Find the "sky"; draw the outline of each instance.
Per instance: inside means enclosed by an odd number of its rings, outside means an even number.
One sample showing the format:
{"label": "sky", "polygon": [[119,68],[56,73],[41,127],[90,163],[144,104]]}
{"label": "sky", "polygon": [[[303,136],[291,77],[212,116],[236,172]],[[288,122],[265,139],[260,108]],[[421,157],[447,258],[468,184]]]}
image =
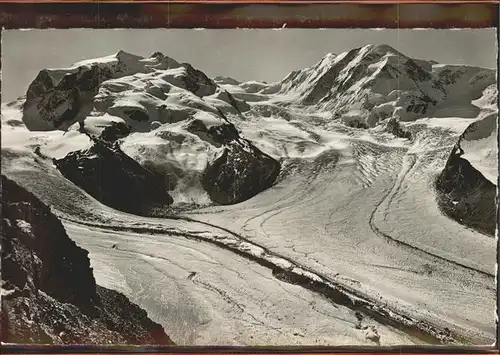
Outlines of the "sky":
{"label": "sky", "polygon": [[177,29],[94,29],[10,30],[2,31],[2,102],[11,101],[25,94],[28,86],[41,69],[66,67],[81,60],[109,55],[121,50],[148,57],[157,50],[181,62],[188,62],[211,77],[220,76],[229,76],[241,81],[253,80],[271,82],[281,80],[291,71],[311,66],[328,53],[338,54],[368,44],[387,44],[410,57],[435,61],[448,64],[464,64],[495,69],[497,47],[495,29],[423,30],[383,29],[379,30],[357,29],[285,29],[234,29],[212,30]]}

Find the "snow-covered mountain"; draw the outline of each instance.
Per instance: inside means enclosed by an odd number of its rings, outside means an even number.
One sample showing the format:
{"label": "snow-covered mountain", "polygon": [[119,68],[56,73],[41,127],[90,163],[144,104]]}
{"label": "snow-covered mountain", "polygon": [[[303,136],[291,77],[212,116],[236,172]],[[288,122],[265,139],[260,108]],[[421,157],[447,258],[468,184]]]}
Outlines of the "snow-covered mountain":
{"label": "snow-covered mountain", "polygon": [[67,68],[42,70],[28,88],[26,96],[16,102],[2,105],[2,171],[48,204],[63,220],[70,237],[89,250],[99,284],[122,292],[147,310],[153,320],[163,325],[176,344],[225,345],[354,344],[491,343],[495,337],[495,196],[498,174],[496,71],[488,69],[444,64],[410,58],[386,45],[369,45],[339,54],[328,54],[312,67],[292,72],[278,83],[242,82],[226,77],[210,78],[201,71],[159,53],[146,58],[123,52],[77,63]]}
{"label": "snow-covered mountain", "polygon": [[389,117],[395,117],[403,121],[411,121],[421,117],[450,115],[450,106],[455,110],[460,110],[459,116],[473,118],[477,113],[477,107],[471,104],[470,98],[478,98],[486,86],[496,82],[496,74],[494,70],[463,66],[446,65],[410,58],[387,45],[369,45],[337,55],[329,53],[312,67],[292,72],[280,82],[268,85],[260,83],[243,83],[238,85],[244,93],[238,96],[239,90],[235,90],[235,96],[251,99],[247,93],[263,95],[272,94],[277,105],[289,104],[309,106],[308,112],[327,111],[335,118],[340,118],[345,121],[357,120],[372,126]]}
{"label": "snow-covered mountain", "polygon": [[89,125],[96,129],[107,121],[124,121],[136,131],[149,131],[158,124],[173,123],[185,120],[189,116],[199,116],[200,120],[206,119],[212,125],[221,121],[219,110],[238,112],[242,107],[225,90],[221,89],[201,71],[195,69],[189,64],[181,64],[160,53],[155,53],[148,59],[121,51],[113,55],[76,63],[68,68],[42,70],[28,88],[23,113],[23,120],[29,130],[71,129],[72,125],[89,117]]}
{"label": "snow-covered mountain", "polygon": [[[111,141],[120,140],[123,151],[166,181],[163,185],[173,189],[174,202],[217,203],[234,203],[249,198],[272,184],[279,170],[279,163],[262,152],[241,136],[227,117],[241,118],[242,112],[249,109],[248,105],[234,98],[200,71],[187,64],[181,64],[157,52],[149,58],[144,58],[120,51],[114,55],[77,63],[66,69],[54,69],[42,70],[29,87],[23,109],[22,119],[28,129],[36,131],[62,129],[73,138],[64,137],[74,143],[77,136],[83,150],[91,150],[92,154],[81,154],[81,159],[88,162],[91,156],[103,160],[100,153],[105,151],[95,148],[96,138]],[[75,164],[57,166],[71,166],[72,172],[65,169],[65,176],[81,186],[85,180],[95,186],[96,180],[89,176],[94,169],[78,168]],[[117,186],[119,195],[128,192],[129,204],[138,206],[126,178],[115,177],[124,184]],[[41,153],[53,158],[67,160],[71,157],[60,155],[42,147]],[[98,189],[110,192],[112,184]],[[93,196],[104,196],[94,191]],[[90,192],[96,189],[85,188]]]}

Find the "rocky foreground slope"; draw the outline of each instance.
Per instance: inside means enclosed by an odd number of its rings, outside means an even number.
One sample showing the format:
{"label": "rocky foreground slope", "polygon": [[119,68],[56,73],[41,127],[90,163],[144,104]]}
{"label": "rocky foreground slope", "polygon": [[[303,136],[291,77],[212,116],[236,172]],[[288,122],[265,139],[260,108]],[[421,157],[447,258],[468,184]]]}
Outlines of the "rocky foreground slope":
{"label": "rocky foreground slope", "polygon": [[115,291],[96,285],[88,257],[88,252],[76,245],[67,235],[60,221],[51,213],[50,208],[40,201],[35,196],[2,175],[2,238],[1,242],[2,280],[2,342],[14,343],[77,344],[173,344],[161,326],[151,321],[144,310],[133,304],[123,295]]}

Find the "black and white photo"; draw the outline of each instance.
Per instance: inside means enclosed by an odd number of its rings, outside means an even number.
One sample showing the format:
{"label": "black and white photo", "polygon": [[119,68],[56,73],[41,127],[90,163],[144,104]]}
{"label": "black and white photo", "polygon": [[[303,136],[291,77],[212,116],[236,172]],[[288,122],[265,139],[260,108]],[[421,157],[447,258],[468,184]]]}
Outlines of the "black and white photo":
{"label": "black and white photo", "polygon": [[1,121],[2,193],[2,342],[35,344],[242,345],[388,346],[401,345],[492,345],[496,338],[496,193],[498,177],[497,121],[498,117],[496,29],[413,30],[369,29],[282,29],[251,30],[135,29],[8,30],[2,32],[2,96]]}

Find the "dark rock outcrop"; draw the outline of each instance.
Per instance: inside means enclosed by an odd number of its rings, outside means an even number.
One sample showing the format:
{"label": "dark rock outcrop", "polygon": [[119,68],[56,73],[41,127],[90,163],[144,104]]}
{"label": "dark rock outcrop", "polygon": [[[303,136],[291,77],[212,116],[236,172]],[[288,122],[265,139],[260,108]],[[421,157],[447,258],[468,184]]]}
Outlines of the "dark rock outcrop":
{"label": "dark rock outcrop", "polygon": [[227,120],[223,113],[219,112],[225,122],[224,124],[216,125],[207,128],[201,120],[191,120],[185,129],[190,132],[218,147],[223,147],[223,154],[207,166],[201,178],[202,185],[212,201],[218,204],[225,205],[242,202],[256,195],[271,186],[276,181],[281,168],[280,163],[254,146],[252,142],[241,138],[235,126]]}
{"label": "dark rock outcrop", "polygon": [[124,110],[124,113],[134,121],[141,122],[146,122],[150,120],[150,118],[148,114],[145,110],[135,109],[130,109],[128,110]]}
{"label": "dark rock outcrop", "polygon": [[224,205],[238,203],[246,200],[272,186],[280,172],[280,163],[245,140],[235,140],[225,146],[222,155],[206,168],[202,181],[203,185],[213,202]]}
{"label": "dark rock outcrop", "polygon": [[354,128],[364,129],[368,129],[369,127],[365,122],[355,119],[347,122],[346,123],[347,126]]}
{"label": "dark rock outcrop", "polygon": [[181,65],[186,69],[187,75],[183,76],[182,80],[187,90],[200,97],[214,94],[217,90],[217,86],[214,81],[209,78],[201,71],[196,69],[186,62]]}
{"label": "dark rock outcrop", "polygon": [[420,82],[427,81],[432,79],[432,75],[421,67],[413,60],[411,58],[407,58],[403,65],[404,70],[411,79],[416,82]]}
{"label": "dark rock outcrop", "polygon": [[436,181],[436,187],[439,193],[438,198],[438,202],[442,210],[451,218],[467,226],[494,237],[497,218],[496,209],[496,186],[487,179],[478,171],[467,160],[462,158],[463,151],[458,143],[452,151],[444,169]]}
{"label": "dark rock outcrop", "polygon": [[235,126],[227,120],[223,113],[219,111],[221,117],[225,120],[224,124],[211,126],[207,128],[203,122],[198,120],[191,121],[186,128],[189,132],[193,133],[219,147],[223,147],[223,154],[206,167],[201,179],[202,185],[212,201],[218,204],[225,205],[242,202],[271,187],[278,177],[281,167],[280,163],[257,148],[248,140],[241,138]]}
{"label": "dark rock outcrop", "polygon": [[121,138],[128,136],[131,132],[131,127],[123,122],[113,122],[110,126],[106,127],[101,133],[100,137],[104,140],[106,141],[113,142]]}
{"label": "dark rock outcrop", "polygon": [[388,120],[385,126],[385,131],[392,134],[397,137],[408,139],[412,139],[411,133],[403,128],[401,124],[397,118],[393,117]]}
{"label": "dark rock outcrop", "polygon": [[63,226],[56,216],[51,213],[50,208],[32,194],[2,175],[2,227],[1,236],[2,248],[1,252],[2,270],[2,327],[1,338],[2,342],[29,344],[35,343],[54,344],[173,344],[162,327],[149,319],[145,311],[133,304],[122,294],[96,285],[88,257],[88,252],[77,246],[67,235]]}
{"label": "dark rock outcrop", "polygon": [[6,276],[13,276],[8,280],[13,287],[21,291],[26,287],[42,291],[62,302],[71,303],[83,310],[90,310],[94,307],[96,300],[95,282],[92,275],[84,268],[89,263],[86,251],[76,247],[75,243],[65,236],[65,231],[62,225],[51,212],[49,207],[45,205],[28,192],[16,184],[2,176],[2,237],[9,237],[2,244],[2,262],[2,275],[4,281]]}
{"label": "dark rock outcrop", "polygon": [[54,73],[51,73],[47,70],[42,70],[29,87],[27,92],[26,99],[23,109],[23,121],[28,129],[33,130],[52,130],[56,128],[66,128],[87,115],[92,108],[92,102],[94,97],[98,90],[100,83],[113,77],[113,72],[107,67],[101,67],[96,64],[89,66],[82,66],[66,74],[58,81]]}
{"label": "dark rock outcrop", "polygon": [[124,153],[116,143],[111,143],[92,137],[94,143],[92,147],[86,150],[72,152],[63,158],[58,160],[54,159],[54,163],[60,172],[68,179],[101,202],[116,209],[126,212],[141,215],[147,215],[151,209],[172,204],[173,200],[167,191],[168,186],[163,177],[145,168]]}
{"label": "dark rock outcrop", "polygon": [[187,131],[194,134],[216,146],[220,146],[224,144],[228,144],[234,140],[239,139],[239,134],[234,125],[228,122],[225,124],[215,125],[207,128],[203,121],[194,119],[190,121],[186,126]]}
{"label": "dark rock outcrop", "polygon": [[437,103],[437,101],[431,98],[427,95],[423,93],[422,94],[421,96],[413,96],[413,97],[407,106],[406,109],[407,112],[412,112],[418,114],[426,114],[430,106],[431,105],[435,106]]}

